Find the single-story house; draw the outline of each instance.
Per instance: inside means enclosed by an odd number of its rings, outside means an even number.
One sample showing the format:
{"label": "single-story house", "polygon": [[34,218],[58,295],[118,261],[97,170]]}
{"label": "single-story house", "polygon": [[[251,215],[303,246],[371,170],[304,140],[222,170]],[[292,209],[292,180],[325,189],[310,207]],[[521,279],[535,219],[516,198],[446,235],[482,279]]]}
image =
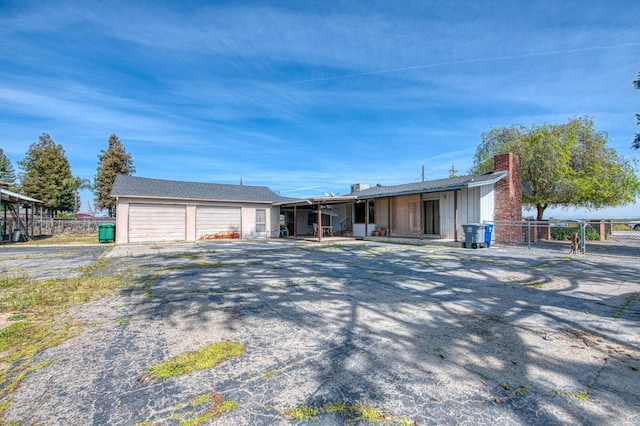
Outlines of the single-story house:
{"label": "single-story house", "polygon": [[113,185],[111,195],[116,198],[116,243],[172,241],[190,241],[229,238],[258,238],[279,236],[280,228],[279,203],[291,201],[295,199],[280,196],[268,188],[259,186],[201,183],[146,178],[123,175],[118,175]]}
{"label": "single-story house", "polygon": [[[464,242],[463,224],[502,221],[520,221],[522,217],[522,185],[520,159],[510,153],[494,157],[494,171],[482,174],[389,186],[378,185],[374,187],[364,184],[353,184],[351,193],[347,195],[280,203],[281,215],[285,217],[289,236],[310,234],[313,225],[313,235],[320,228],[319,238],[336,233],[362,238],[377,235],[392,237],[430,238]],[[522,237],[514,226],[512,236],[509,231],[501,230],[495,240],[503,242],[517,242]],[[318,218],[322,218],[322,226],[317,228]]]}
{"label": "single-story house", "polygon": [[[494,171],[484,174],[463,176],[437,180],[389,186],[364,187],[356,185],[350,196],[355,196],[359,202],[354,205],[353,220],[354,236],[371,236],[374,231],[383,235],[402,237],[436,238],[456,241],[465,239],[460,230],[463,224],[502,221],[522,221],[522,193],[523,187],[519,158],[510,153],[494,157]],[[496,237],[503,242],[516,242],[522,236],[518,234],[506,235],[504,233]]]}
{"label": "single-story house", "polygon": [[[485,174],[473,175],[399,185],[370,187],[362,184],[353,185],[351,193],[345,196],[328,195],[320,198],[298,199],[279,196],[266,187],[185,182],[127,176],[118,176],[110,194],[116,198],[116,243],[161,241],[192,241],[225,238],[250,238],[312,235],[321,238],[328,235],[351,235],[355,237],[368,237],[374,233],[394,237],[435,238],[455,241],[464,240],[461,225],[505,220],[518,221],[522,219],[522,184],[519,158],[510,153],[494,157],[494,171]],[[500,234],[495,240],[504,242],[519,241],[520,235]]]}

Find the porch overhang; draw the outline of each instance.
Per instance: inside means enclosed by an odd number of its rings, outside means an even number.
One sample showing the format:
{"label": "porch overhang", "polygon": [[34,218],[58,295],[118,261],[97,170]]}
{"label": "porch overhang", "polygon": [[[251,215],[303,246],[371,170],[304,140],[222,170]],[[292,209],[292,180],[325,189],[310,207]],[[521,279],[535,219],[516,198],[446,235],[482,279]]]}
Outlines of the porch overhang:
{"label": "porch overhang", "polygon": [[282,207],[293,207],[308,206],[320,204],[322,205],[335,204],[339,204],[353,202],[357,202],[357,196],[337,196],[333,197],[328,197],[312,198],[301,200],[291,201],[273,204]]}

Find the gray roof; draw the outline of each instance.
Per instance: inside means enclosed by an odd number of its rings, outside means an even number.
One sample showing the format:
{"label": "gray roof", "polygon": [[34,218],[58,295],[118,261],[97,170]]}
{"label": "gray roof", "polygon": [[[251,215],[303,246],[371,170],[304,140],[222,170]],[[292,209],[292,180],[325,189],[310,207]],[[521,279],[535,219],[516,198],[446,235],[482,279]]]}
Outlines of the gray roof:
{"label": "gray roof", "polygon": [[238,185],[190,182],[146,178],[123,175],[118,175],[112,187],[111,196],[118,197],[128,197],[174,199],[184,199],[214,201],[233,201],[266,203],[270,204],[297,200],[293,198],[280,196],[267,187],[261,186]]}
{"label": "gray roof", "polygon": [[354,192],[348,195],[355,195],[359,199],[367,199],[403,195],[407,195],[419,193],[438,192],[467,188],[492,184],[506,177],[508,173],[505,171],[499,171],[478,175],[472,175],[428,181],[389,186],[378,186]]}

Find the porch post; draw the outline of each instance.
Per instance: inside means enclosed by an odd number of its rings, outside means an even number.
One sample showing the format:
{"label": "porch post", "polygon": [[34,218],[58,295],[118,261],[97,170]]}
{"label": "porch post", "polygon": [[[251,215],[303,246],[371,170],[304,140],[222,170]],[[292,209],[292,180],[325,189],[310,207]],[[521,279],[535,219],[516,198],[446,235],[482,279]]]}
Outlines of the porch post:
{"label": "porch post", "polygon": [[391,206],[392,198],[388,198],[387,200],[388,212],[388,219],[387,234],[390,239],[391,235],[391,222],[392,224],[391,215],[391,210],[392,212]]}
{"label": "porch post", "polygon": [[319,243],[321,240],[322,242],[322,224],[321,209],[321,205],[322,204],[318,203],[317,218],[317,233]]}
{"label": "porch post", "polygon": [[298,239],[297,238],[297,207],[298,206],[294,205],[294,219],[293,234],[294,238]]}
{"label": "porch post", "polygon": [[419,208],[420,214],[420,238],[422,239],[424,236],[426,232],[425,223],[425,208],[424,203],[425,203],[423,195],[421,194],[419,198],[420,202]]}
{"label": "porch post", "polygon": [[23,207],[25,207],[25,218],[26,222],[25,227],[25,233],[26,233],[25,237],[25,241],[28,241],[29,239],[29,226],[30,228],[29,213],[30,206],[31,205],[27,204]]}
{"label": "porch post", "polygon": [[365,202],[365,238],[368,237],[368,233],[369,215],[369,201],[368,198]]}

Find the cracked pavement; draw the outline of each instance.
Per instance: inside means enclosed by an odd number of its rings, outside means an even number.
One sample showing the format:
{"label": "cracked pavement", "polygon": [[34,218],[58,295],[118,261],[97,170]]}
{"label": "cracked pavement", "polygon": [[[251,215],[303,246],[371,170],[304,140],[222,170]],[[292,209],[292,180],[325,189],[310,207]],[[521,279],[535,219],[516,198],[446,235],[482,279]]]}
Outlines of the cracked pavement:
{"label": "cracked pavement", "polygon": [[[330,402],[366,403],[381,410],[391,424],[540,424],[631,425],[640,423],[640,328],[640,265],[635,257],[573,256],[558,252],[507,247],[476,250],[435,246],[416,246],[363,242],[321,244],[290,240],[224,241],[193,244],[137,245],[80,250],[82,262],[102,256],[108,258],[114,271],[127,273],[127,288],[74,309],[70,314],[84,325],[84,333],[36,356],[35,362],[54,361],[50,366],[30,373],[14,396],[4,418],[25,424],[172,425],[194,418],[204,410],[193,398],[214,391],[239,407],[205,423],[244,425],[290,424],[286,411],[304,405],[321,409],[309,425],[367,424],[354,413],[329,413],[320,408]],[[149,366],[222,339],[243,343],[247,352],[210,369],[156,381],[140,380]],[[30,249],[28,263],[16,247],[2,257],[0,267],[25,269],[36,278],[62,274],[72,258],[65,250]]]}

